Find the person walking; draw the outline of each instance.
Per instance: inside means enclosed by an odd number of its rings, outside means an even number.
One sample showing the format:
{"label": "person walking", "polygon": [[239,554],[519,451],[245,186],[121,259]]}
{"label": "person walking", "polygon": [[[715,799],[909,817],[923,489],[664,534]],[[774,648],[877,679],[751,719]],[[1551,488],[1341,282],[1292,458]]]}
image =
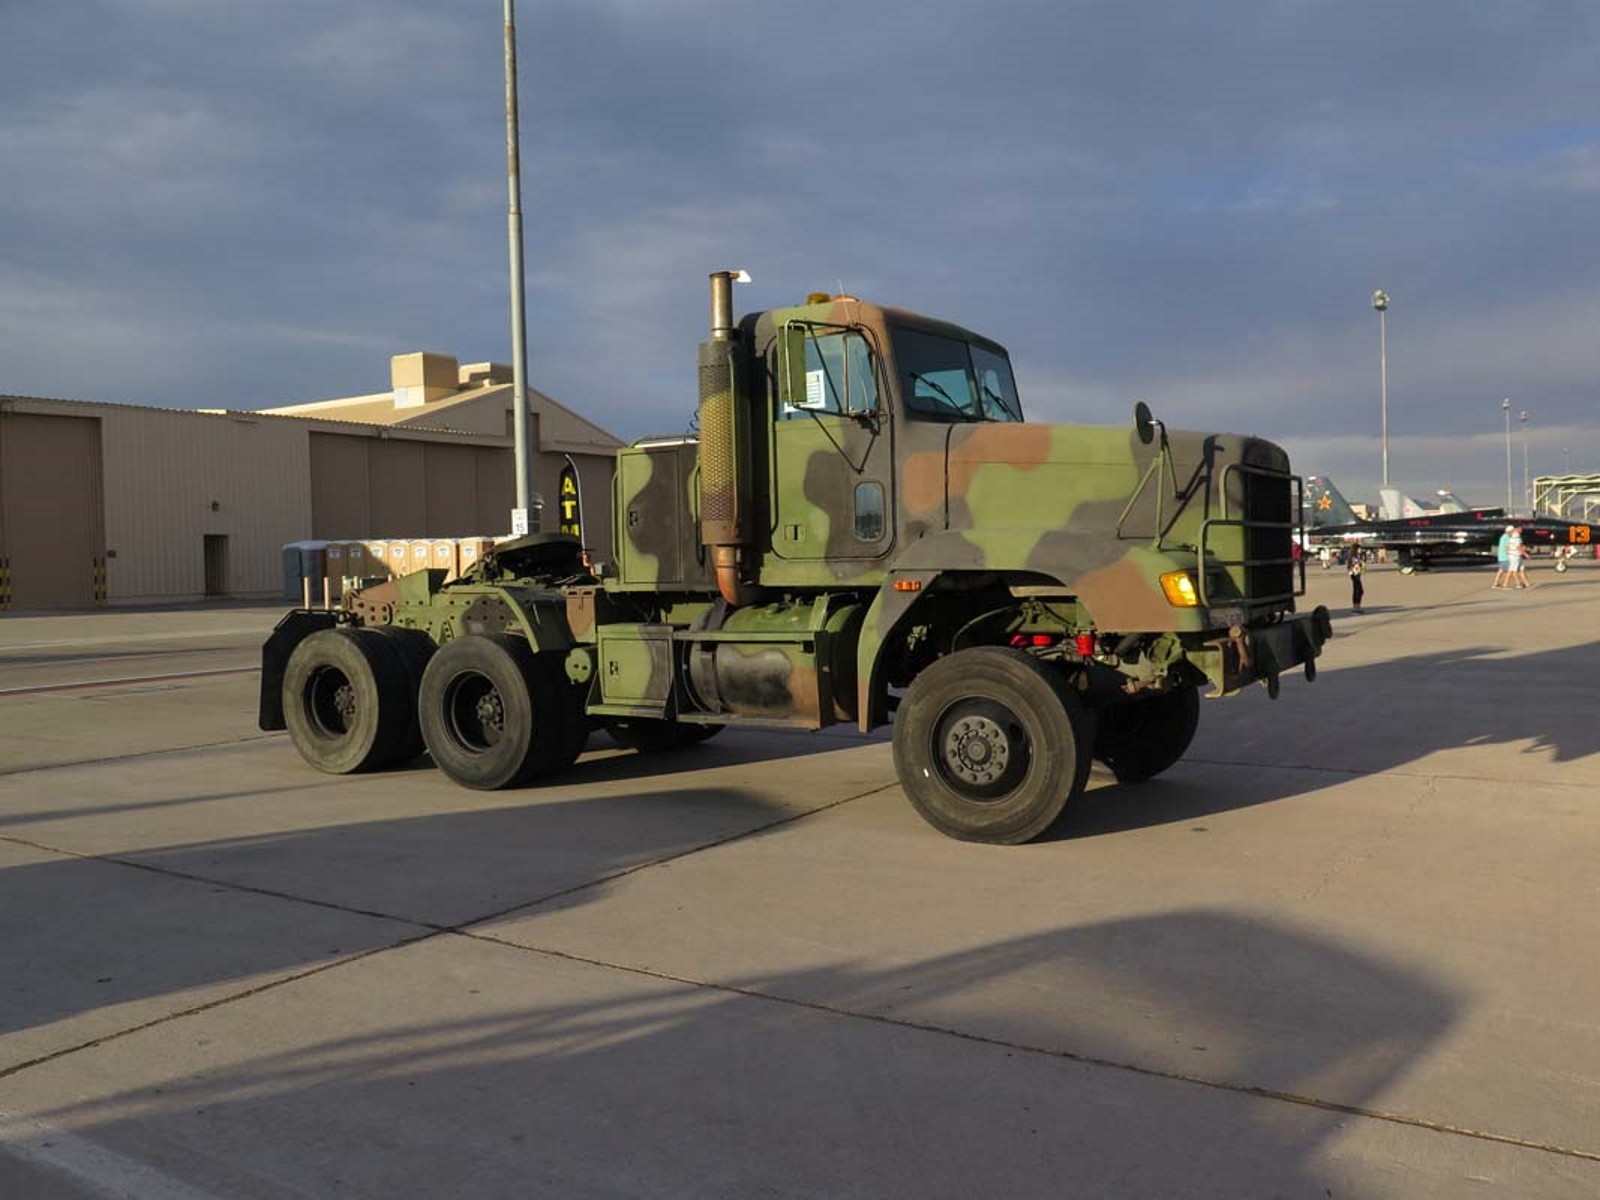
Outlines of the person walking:
{"label": "person walking", "polygon": [[1508,524],[1497,541],[1496,550],[1497,572],[1492,586],[1497,589],[1509,586],[1510,581],[1509,558],[1509,548],[1511,537],[1516,528]]}
{"label": "person walking", "polygon": [[1508,548],[1508,586],[1513,586],[1519,589],[1525,589],[1531,586],[1527,580],[1525,564],[1526,553],[1520,529],[1512,527]]}
{"label": "person walking", "polygon": [[1361,614],[1364,595],[1363,570],[1362,554],[1358,548],[1351,548],[1348,558],[1347,570],[1351,581],[1353,611],[1357,614]]}

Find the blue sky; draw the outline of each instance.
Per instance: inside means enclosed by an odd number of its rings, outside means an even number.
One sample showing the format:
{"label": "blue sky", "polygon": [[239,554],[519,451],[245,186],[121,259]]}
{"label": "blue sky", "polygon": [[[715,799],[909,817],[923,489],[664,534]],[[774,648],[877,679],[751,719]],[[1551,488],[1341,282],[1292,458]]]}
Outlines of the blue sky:
{"label": "blue sky", "polygon": [[[1139,397],[1172,425],[1259,433],[1287,445],[1300,471],[1333,476],[1353,499],[1371,495],[1379,480],[1378,329],[1370,294],[1389,291],[1390,475],[1415,494],[1445,485],[1480,503],[1505,497],[1503,396],[1523,411],[1532,472],[1600,467],[1600,13],[1592,3],[1171,2],[709,4],[691,0],[519,4],[530,357],[532,382],[625,437],[683,429],[694,403],[694,351],[706,325],[705,274],[727,266],[751,270],[739,307],[765,307],[836,287],[973,325],[1010,346],[1028,410],[1040,419],[1122,422]],[[499,0],[81,0],[68,6],[0,0],[0,392],[188,406],[258,407],[385,389],[389,355],[424,347],[472,360],[508,358],[500,8]],[[1521,492],[1523,427],[1514,421],[1514,481]]]}

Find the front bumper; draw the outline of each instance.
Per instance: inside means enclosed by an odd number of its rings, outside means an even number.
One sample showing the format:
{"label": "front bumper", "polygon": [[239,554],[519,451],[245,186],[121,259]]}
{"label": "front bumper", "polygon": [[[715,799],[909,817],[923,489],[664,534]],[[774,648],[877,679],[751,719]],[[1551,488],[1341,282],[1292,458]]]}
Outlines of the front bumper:
{"label": "front bumper", "polygon": [[1311,613],[1287,617],[1273,624],[1256,627],[1234,626],[1222,637],[1208,641],[1202,650],[1189,656],[1191,661],[1202,670],[1219,695],[1233,694],[1253,682],[1265,682],[1271,694],[1276,697],[1280,674],[1296,667],[1302,667],[1308,680],[1316,677],[1315,661],[1323,645],[1332,635],[1331,617],[1326,607],[1318,606]]}

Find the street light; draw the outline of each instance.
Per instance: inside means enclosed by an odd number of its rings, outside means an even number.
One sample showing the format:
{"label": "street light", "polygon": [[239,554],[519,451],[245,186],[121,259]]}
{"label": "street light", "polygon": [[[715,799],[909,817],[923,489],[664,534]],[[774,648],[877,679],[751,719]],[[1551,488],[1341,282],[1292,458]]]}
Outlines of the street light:
{"label": "street light", "polygon": [[1524,465],[1524,495],[1525,503],[1530,509],[1532,506],[1532,495],[1529,468],[1527,424],[1530,414],[1525,410],[1521,410],[1519,416]]}
{"label": "street light", "polygon": [[1386,489],[1389,485],[1389,457],[1387,403],[1386,322],[1386,313],[1390,300],[1386,292],[1380,289],[1374,292],[1372,299],[1372,306],[1379,314],[1380,334],[1380,393],[1382,448],[1382,483]]}
{"label": "street light", "polygon": [[1506,507],[1508,514],[1513,506],[1512,491],[1511,442],[1510,424],[1511,420],[1511,402],[1509,398],[1503,398],[1502,405],[1505,421],[1506,490],[1507,503]]}

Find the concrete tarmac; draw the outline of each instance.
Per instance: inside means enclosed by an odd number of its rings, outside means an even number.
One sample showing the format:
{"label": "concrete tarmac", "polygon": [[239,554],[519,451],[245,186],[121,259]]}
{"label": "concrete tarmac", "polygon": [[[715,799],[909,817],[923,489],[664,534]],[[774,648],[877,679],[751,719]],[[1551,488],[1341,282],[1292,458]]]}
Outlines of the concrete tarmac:
{"label": "concrete tarmac", "polygon": [[381,775],[331,778],[304,766],[284,736],[255,729],[257,647],[282,610],[262,607],[0,618],[0,1197],[532,1197],[1586,1197],[1600,1196],[1600,642],[1600,565],[1556,575],[1536,560],[1530,592],[1491,591],[1491,571],[1369,572],[1365,613],[1350,615],[1345,576],[1310,566],[1308,604],[1329,603],[1336,625],[1317,678],[1207,703],[1191,754],[1157,781],[1123,788],[1102,772],[1051,840],[1017,849],[961,845],[923,825],[898,791],[886,736],[729,732],[691,751],[647,759],[597,739],[572,773],[544,787],[485,795],[458,788],[425,764]]}

